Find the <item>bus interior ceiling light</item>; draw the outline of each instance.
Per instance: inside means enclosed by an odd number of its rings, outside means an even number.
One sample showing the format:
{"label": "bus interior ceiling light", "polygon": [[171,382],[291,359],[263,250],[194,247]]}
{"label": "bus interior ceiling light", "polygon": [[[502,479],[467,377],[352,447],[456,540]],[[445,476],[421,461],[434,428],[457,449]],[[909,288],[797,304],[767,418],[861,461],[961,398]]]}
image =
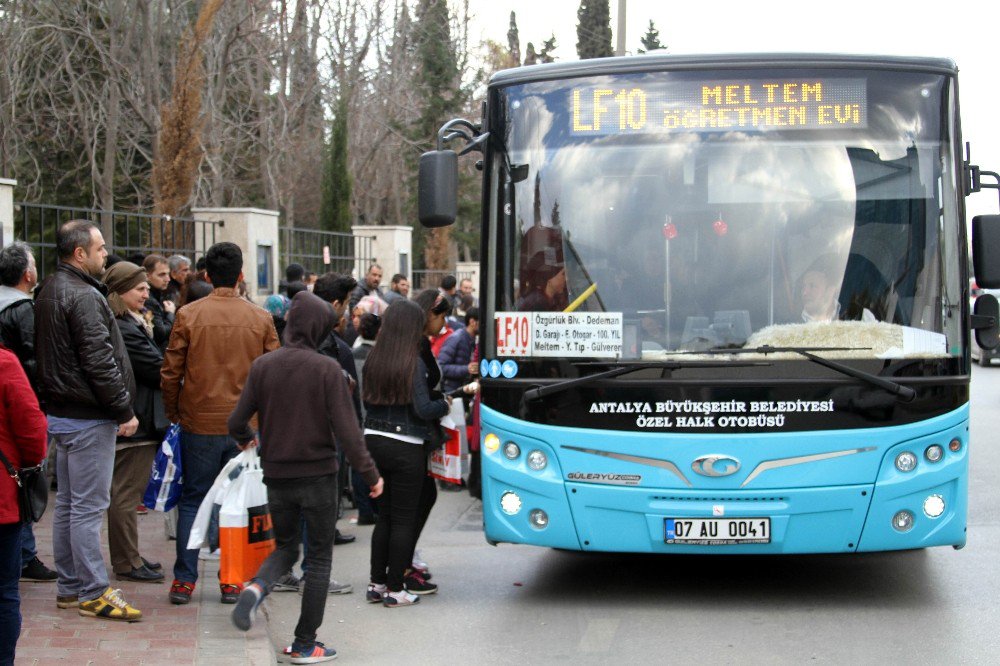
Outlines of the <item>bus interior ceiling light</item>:
{"label": "bus interior ceiling light", "polygon": [[897,456],[895,460],[895,465],[898,470],[902,472],[911,472],[916,468],[918,460],[915,454],[909,451],[904,451]]}

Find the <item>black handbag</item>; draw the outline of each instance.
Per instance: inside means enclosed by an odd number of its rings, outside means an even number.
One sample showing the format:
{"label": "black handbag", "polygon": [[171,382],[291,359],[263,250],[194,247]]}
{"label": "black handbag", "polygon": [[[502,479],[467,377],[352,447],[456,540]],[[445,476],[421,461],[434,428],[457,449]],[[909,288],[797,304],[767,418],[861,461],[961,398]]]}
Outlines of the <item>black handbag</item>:
{"label": "black handbag", "polygon": [[38,522],[44,513],[48,502],[49,484],[46,472],[48,461],[44,460],[38,465],[17,470],[0,450],[0,457],[10,476],[18,487],[18,500],[21,522]]}

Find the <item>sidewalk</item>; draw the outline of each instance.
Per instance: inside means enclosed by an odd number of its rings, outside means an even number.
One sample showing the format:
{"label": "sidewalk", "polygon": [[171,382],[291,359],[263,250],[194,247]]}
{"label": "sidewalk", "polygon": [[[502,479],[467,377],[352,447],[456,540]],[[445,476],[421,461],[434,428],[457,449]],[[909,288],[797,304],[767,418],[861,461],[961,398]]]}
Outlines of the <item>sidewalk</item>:
{"label": "sidewalk", "polygon": [[[276,664],[276,654],[267,632],[267,622],[261,622],[247,633],[238,632],[230,622],[231,605],[220,605],[217,581],[218,561],[202,561],[199,582],[191,603],[185,606],[173,606],[167,599],[175,555],[175,542],[166,539],[163,513],[151,511],[139,517],[139,544],[144,557],[164,565],[165,583],[156,584],[116,581],[109,567],[110,586],[122,589],[126,600],[143,612],[142,622],[128,623],[80,617],[75,609],[60,610],[55,605],[56,583],[20,583],[22,630],[17,646],[17,665],[126,663],[133,664],[175,666],[195,664],[231,666]],[[53,491],[43,520],[34,526],[40,560],[53,569],[51,516],[56,497]],[[109,563],[105,536],[105,562]]]}

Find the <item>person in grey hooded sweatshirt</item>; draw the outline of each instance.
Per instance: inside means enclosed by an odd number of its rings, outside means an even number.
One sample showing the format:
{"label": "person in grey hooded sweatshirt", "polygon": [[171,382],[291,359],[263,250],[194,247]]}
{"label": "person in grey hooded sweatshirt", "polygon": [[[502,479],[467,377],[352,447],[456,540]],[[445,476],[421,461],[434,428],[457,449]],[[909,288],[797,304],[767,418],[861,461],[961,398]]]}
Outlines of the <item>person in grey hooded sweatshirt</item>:
{"label": "person in grey hooded sweatshirt", "polygon": [[338,444],[342,446],[349,462],[372,488],[371,497],[379,497],[384,484],[368,451],[354,411],[350,391],[339,362],[315,351],[335,326],[335,315],[327,303],[307,290],[295,295],[287,316],[284,347],[254,360],[239,400],[228,421],[229,433],[242,449],[258,445],[258,439],[248,421],[255,412],[259,415],[261,460],[277,548],[262,564],[253,580],[243,589],[231,616],[235,627],[246,632],[252,625],[258,606],[277,580],[287,573],[298,560],[304,519],[307,542],[301,610],[290,655],[291,663],[315,663],[336,657],[336,651],[315,640],[323,619],[336,529],[338,490]]}

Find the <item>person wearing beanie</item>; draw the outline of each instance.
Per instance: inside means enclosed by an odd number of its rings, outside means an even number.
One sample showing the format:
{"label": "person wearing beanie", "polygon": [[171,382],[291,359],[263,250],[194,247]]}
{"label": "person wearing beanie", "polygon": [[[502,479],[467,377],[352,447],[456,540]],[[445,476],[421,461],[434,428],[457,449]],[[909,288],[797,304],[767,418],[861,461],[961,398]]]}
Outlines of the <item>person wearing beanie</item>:
{"label": "person wearing beanie", "polygon": [[163,581],[162,564],[143,559],[139,551],[136,507],[141,501],[156,450],[169,423],[164,414],[159,384],[163,356],[154,339],[153,317],[144,309],[150,290],[146,270],[129,262],[120,262],[107,269],[102,279],[108,290],[107,299],[124,342],[136,381],[133,410],[139,422],[136,432],[129,436],[118,435],[116,442],[108,515],[108,540],[112,569],[117,580],[158,583]]}

